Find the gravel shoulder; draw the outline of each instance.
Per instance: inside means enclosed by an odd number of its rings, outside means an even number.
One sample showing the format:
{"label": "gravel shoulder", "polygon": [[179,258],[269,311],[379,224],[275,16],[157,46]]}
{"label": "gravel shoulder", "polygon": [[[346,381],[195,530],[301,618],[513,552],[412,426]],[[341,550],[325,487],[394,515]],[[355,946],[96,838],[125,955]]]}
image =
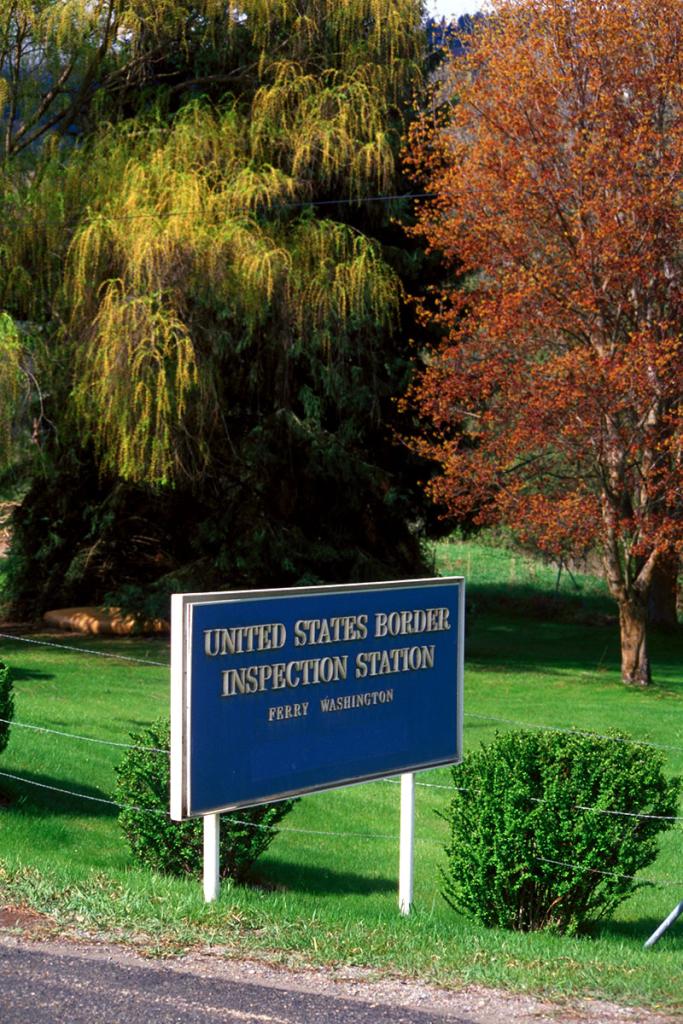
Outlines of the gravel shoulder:
{"label": "gravel shoulder", "polygon": [[[96,977],[105,978],[108,973],[120,971],[143,991],[165,986],[171,1006],[173,986],[178,982],[184,992],[191,984],[199,992],[224,991],[218,1016],[208,1013],[207,1019],[279,1020],[284,1024],[316,1018],[315,1006],[338,1004],[341,1021],[387,1020],[463,1024],[597,1024],[673,1024],[682,1018],[639,1008],[630,1008],[599,1000],[556,1001],[469,985],[457,990],[445,990],[411,979],[378,977],[372,970],[341,965],[323,969],[294,970],[251,959],[240,960],[220,948],[209,948],[161,960],[148,957],[130,948],[91,939],[55,938],[53,930],[42,931],[40,918],[18,908],[0,910],[0,966],[25,952],[31,960],[56,965],[64,990],[82,990],[86,1001],[94,995],[87,978],[97,969]],[[252,1002],[262,1000],[264,1010],[243,1017],[238,1009],[228,1010],[230,992],[247,991]],[[285,1008],[273,1017],[273,1005]],[[327,1009],[324,1018],[332,1021],[334,1015]],[[84,982],[75,981],[82,970]],[[16,1021],[32,1019],[16,1016]],[[81,1019],[72,1013],[71,1020]]]}

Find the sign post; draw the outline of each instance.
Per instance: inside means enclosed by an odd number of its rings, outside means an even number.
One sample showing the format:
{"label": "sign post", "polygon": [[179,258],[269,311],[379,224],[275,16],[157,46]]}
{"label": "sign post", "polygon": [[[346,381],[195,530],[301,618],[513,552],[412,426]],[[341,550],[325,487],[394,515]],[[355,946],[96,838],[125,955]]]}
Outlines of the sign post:
{"label": "sign post", "polygon": [[411,772],[402,774],[401,779],[400,853],[399,864],[399,907],[401,914],[406,915],[410,913],[413,897],[414,834],[415,774]]}
{"label": "sign post", "polygon": [[401,774],[400,912],[408,914],[413,898],[414,771],[460,762],[462,755],[462,692],[464,629],[464,580],[456,577],[278,590],[173,595],[171,653],[171,817],[176,820],[204,817],[204,891],[207,902],[216,898],[219,890],[219,813],[397,774]]}
{"label": "sign post", "polygon": [[211,813],[203,816],[203,886],[205,902],[213,902],[218,898],[220,887],[220,816],[216,813]]}

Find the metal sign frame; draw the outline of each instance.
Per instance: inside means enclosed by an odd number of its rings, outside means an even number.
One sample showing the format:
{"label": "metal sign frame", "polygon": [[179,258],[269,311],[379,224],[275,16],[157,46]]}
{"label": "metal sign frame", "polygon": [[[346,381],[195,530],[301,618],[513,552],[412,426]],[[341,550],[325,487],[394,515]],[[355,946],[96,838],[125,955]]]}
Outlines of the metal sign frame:
{"label": "metal sign frame", "polygon": [[[290,588],[172,595],[171,609],[171,818],[180,820],[288,798],[308,793],[325,791],[396,774],[458,763],[462,758],[465,584],[463,577],[441,577],[368,583]],[[458,613],[455,634],[456,651],[453,696],[455,703],[456,731],[452,755],[406,764],[397,764],[389,770],[341,778],[318,784],[263,794],[257,799],[241,800],[198,810],[191,805],[190,738],[192,718],[192,659],[194,644],[192,634],[193,609],[205,605],[240,604],[247,610],[250,603],[269,599],[284,600],[309,596],[397,592],[411,588],[437,588],[454,585],[458,588]]]}

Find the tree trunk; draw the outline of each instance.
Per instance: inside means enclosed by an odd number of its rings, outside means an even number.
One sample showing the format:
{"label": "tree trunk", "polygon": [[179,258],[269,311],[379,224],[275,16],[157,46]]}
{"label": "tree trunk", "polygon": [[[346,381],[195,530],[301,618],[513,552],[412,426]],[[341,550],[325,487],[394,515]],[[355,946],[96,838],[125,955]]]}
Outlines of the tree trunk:
{"label": "tree trunk", "polygon": [[654,571],[648,599],[648,624],[658,628],[672,630],[677,626],[677,589],[679,564],[677,557],[671,557],[657,564]]}
{"label": "tree trunk", "polygon": [[621,661],[622,681],[627,684],[647,687],[651,682],[650,663],[647,648],[647,608],[640,600],[633,599],[620,601],[619,608],[621,647]]}

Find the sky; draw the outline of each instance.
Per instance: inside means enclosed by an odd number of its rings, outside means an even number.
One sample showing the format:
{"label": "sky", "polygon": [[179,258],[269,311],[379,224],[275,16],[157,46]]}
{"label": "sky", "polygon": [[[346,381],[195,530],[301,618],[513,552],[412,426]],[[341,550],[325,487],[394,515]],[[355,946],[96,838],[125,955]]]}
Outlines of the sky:
{"label": "sky", "polygon": [[457,17],[465,13],[473,14],[483,6],[483,0],[428,0],[427,6],[430,13],[439,18],[442,16],[450,17],[452,15]]}

